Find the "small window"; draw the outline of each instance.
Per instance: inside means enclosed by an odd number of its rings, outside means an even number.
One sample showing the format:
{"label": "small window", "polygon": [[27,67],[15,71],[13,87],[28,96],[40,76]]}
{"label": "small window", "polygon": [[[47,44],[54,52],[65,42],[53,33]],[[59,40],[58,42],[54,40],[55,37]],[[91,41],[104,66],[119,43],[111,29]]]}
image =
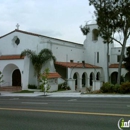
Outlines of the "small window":
{"label": "small window", "polygon": [[14,36],[13,40],[12,38],[13,44],[19,45],[20,43],[20,39],[16,36]]}
{"label": "small window", "polygon": [[18,45],[20,43],[20,39],[18,37],[15,41],[16,44]]}
{"label": "small window", "polygon": [[117,51],[120,52],[120,50]]}
{"label": "small window", "polygon": [[99,63],[99,52],[97,52],[97,63]]}
{"label": "small window", "polygon": [[117,55],[117,62],[121,61],[120,60],[120,55]]}

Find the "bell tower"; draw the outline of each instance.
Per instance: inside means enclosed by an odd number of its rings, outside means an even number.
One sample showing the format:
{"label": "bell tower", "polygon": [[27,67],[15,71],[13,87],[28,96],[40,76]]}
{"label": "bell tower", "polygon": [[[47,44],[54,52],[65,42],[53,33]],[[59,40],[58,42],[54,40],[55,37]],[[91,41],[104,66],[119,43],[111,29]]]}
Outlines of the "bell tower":
{"label": "bell tower", "polygon": [[[102,67],[103,71],[103,81],[106,82],[107,82],[107,78],[108,80],[107,75],[107,44],[104,44],[103,40],[98,34],[98,27],[96,23],[92,23],[87,25],[90,29],[88,35],[87,33],[86,38],[84,42],[85,52],[85,62],[98,66]],[[109,50],[111,50],[111,48],[113,45],[114,44],[109,44]],[[110,55],[110,52],[109,53]]]}

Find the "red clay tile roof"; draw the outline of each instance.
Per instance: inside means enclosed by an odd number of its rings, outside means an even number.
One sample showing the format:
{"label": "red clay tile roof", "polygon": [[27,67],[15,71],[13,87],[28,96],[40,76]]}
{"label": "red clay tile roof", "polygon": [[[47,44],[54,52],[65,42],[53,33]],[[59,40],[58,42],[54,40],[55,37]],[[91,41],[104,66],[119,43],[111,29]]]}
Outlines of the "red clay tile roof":
{"label": "red clay tile roof", "polygon": [[20,55],[2,55],[1,57],[0,55],[0,60],[13,60],[20,59],[24,59],[24,56],[20,58]]}
{"label": "red clay tile roof", "polygon": [[79,63],[69,62],[55,62],[55,65],[57,65],[68,68],[84,68],[82,67],[89,68],[101,68],[101,67],[93,65],[86,63],[85,63],[83,67],[83,63]]}
{"label": "red clay tile roof", "polygon": [[17,32],[18,32],[30,35],[36,36],[40,37],[39,36],[48,38],[56,40],[60,40],[60,41],[72,43],[77,44],[83,46],[83,44],[73,42],[60,39],[46,36],[34,33],[20,30],[16,29],[15,30],[6,34],[2,36],[0,36],[0,38],[2,38],[12,33]]}
{"label": "red clay tile roof", "polygon": [[[119,64],[113,64],[109,65],[109,68],[118,68],[119,66]],[[122,68],[124,68],[124,65],[122,63]]]}
{"label": "red clay tile roof", "polygon": [[52,72],[54,73],[49,73],[48,77],[49,79],[54,78],[60,78],[61,76],[56,72]]}

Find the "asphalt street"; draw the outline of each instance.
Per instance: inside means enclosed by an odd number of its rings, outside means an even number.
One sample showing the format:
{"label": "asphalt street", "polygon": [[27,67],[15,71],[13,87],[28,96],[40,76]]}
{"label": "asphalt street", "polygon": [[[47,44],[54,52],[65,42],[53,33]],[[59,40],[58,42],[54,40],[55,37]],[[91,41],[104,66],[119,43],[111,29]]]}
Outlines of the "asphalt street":
{"label": "asphalt street", "polygon": [[39,97],[0,97],[0,130],[37,130],[41,129],[50,130],[118,130],[117,124],[119,119],[122,118],[126,121],[130,120],[130,98],[61,98]]}

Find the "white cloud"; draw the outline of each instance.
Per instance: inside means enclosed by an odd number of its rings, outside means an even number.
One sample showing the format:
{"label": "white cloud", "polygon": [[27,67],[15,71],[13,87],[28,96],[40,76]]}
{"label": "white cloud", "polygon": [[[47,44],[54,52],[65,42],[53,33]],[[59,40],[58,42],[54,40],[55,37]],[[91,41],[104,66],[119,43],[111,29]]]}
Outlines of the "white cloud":
{"label": "white cloud", "polygon": [[84,0],[33,0],[1,0],[0,5],[0,14],[1,18],[0,25],[1,30],[0,35],[3,35],[15,29],[16,28],[16,24],[19,23],[20,24],[20,28],[21,30],[30,31],[37,31],[33,33],[41,33],[45,35],[55,37],[57,38],[80,43],[84,43],[83,42],[85,38],[80,30],[79,26],[87,21],[92,19],[93,8],[88,6],[88,1]]}

